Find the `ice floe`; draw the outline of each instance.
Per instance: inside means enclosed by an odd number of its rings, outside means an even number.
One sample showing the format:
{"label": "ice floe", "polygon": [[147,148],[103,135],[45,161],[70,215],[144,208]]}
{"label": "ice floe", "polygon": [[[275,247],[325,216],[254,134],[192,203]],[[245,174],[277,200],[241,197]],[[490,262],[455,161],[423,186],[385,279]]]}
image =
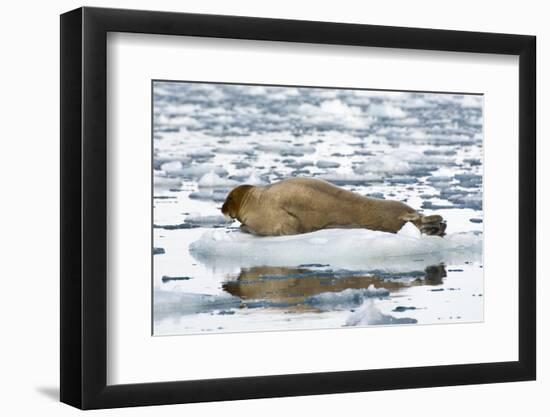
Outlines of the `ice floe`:
{"label": "ice floe", "polygon": [[377,117],[392,118],[405,118],[408,114],[398,107],[388,103],[379,103],[381,104],[374,103],[369,106],[367,111],[368,115]]}
{"label": "ice floe", "polygon": [[412,168],[408,161],[389,155],[387,156],[371,157],[365,162],[354,167],[354,171],[359,174],[372,173],[404,174],[409,172]]}
{"label": "ice floe", "polygon": [[198,182],[198,186],[201,188],[230,188],[239,185],[239,182],[231,179],[221,177],[214,172],[210,172],[203,175]]}
{"label": "ice floe", "polygon": [[369,127],[372,121],[367,114],[363,113],[362,109],[357,106],[350,105],[337,98],[329,100],[324,100],[318,105],[307,103],[302,104],[298,107],[297,112],[304,117],[303,122],[307,124],[329,125],[340,126],[345,126],[352,129],[360,129]]}
{"label": "ice floe", "polygon": [[202,215],[193,213],[189,215],[185,218],[185,223],[186,223],[203,227],[221,226],[232,222],[232,220],[228,221],[223,215]]}
{"label": "ice floe", "polygon": [[253,145],[239,144],[227,144],[223,146],[216,148],[215,151],[216,153],[227,154],[237,154],[252,155],[255,153],[255,149]]}
{"label": "ice floe", "polygon": [[154,188],[156,189],[165,190],[179,187],[182,183],[180,179],[160,176],[154,176]]}
{"label": "ice floe", "polygon": [[200,261],[211,266],[229,266],[233,265],[248,266],[275,266],[282,265],[295,266],[306,263],[322,263],[329,264],[333,267],[347,268],[354,267],[372,269],[381,268],[413,270],[423,264],[478,259],[481,252],[482,236],[477,232],[455,233],[443,237],[422,235],[414,225],[408,223],[396,234],[360,229],[328,229],[300,235],[269,237],[260,237],[238,231],[216,230],[206,232],[189,246],[191,254]]}
{"label": "ice floe", "polygon": [[280,153],[281,155],[296,156],[301,156],[305,154],[315,153],[315,148],[312,146],[302,146],[300,145],[296,146],[292,144],[283,142],[273,142],[271,143],[265,143],[257,145],[257,151]]}
{"label": "ice floe", "polygon": [[227,176],[228,172],[223,166],[211,164],[199,164],[195,165],[187,166],[181,169],[181,174],[182,176],[195,179],[200,178],[206,174],[212,172],[220,176]]}
{"label": "ice floe", "polygon": [[244,184],[253,185],[263,185],[267,183],[266,181],[259,176],[258,176],[256,172],[252,172],[243,182]]}
{"label": "ice floe", "polygon": [[189,198],[193,200],[201,200],[219,202],[223,202],[226,198],[229,190],[225,189],[202,189],[189,194]]}
{"label": "ice floe", "polygon": [[321,175],[320,178],[321,178],[336,185],[364,185],[373,182],[380,182],[384,180],[384,176],[379,174],[373,173],[366,173],[362,174],[352,173],[338,173],[334,172]]}
{"label": "ice floe", "polygon": [[316,162],[316,166],[319,168],[336,168],[340,167],[341,164],[339,162],[326,160],[320,160]]}
{"label": "ice floe", "polygon": [[171,161],[169,162],[163,163],[160,167],[160,168],[165,174],[175,176],[173,175],[178,176],[183,175],[183,166],[182,162],[178,161]]}
{"label": "ice floe", "polygon": [[384,325],[405,324],[417,324],[417,319],[403,317],[397,318],[391,315],[383,314],[376,306],[372,300],[365,300],[359,309],[358,309],[351,314],[346,321],[345,325],[350,326]]}
{"label": "ice floe", "polygon": [[405,109],[432,109],[436,107],[436,104],[435,104],[424,98],[416,97],[418,98],[411,98],[402,102],[401,107]]}

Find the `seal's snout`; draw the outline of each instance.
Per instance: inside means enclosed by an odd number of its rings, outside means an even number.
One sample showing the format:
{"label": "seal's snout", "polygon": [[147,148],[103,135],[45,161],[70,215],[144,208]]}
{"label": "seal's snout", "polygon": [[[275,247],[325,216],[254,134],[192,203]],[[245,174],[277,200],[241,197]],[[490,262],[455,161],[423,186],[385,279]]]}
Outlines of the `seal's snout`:
{"label": "seal's snout", "polygon": [[233,218],[230,213],[229,206],[228,202],[227,201],[222,205],[221,210],[221,211],[224,216],[226,221],[232,221],[233,219]]}

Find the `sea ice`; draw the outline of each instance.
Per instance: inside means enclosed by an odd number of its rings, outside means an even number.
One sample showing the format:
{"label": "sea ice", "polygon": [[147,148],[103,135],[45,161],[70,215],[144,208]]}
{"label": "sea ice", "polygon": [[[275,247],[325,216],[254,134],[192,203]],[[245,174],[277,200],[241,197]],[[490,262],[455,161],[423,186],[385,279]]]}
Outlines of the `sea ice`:
{"label": "sea ice", "polygon": [[301,156],[305,154],[310,154],[315,152],[315,148],[312,146],[306,146],[298,145],[300,146],[295,146],[289,143],[279,142],[274,142],[272,143],[265,143],[257,145],[256,149],[259,151],[265,152],[280,153],[281,155],[296,156]]}
{"label": "sea ice", "polygon": [[212,172],[220,176],[227,176],[228,174],[227,170],[223,167],[218,165],[210,164],[198,164],[182,168],[181,173],[182,176],[196,179],[201,177],[206,174]]}
{"label": "sea ice", "polygon": [[381,103],[379,104],[371,104],[368,108],[367,112],[369,116],[381,117],[388,118],[403,118],[407,116],[407,113],[400,109],[400,108],[388,103]]}
{"label": "sea ice", "polygon": [[201,150],[196,150],[188,152],[187,155],[192,159],[197,159],[201,160],[214,158],[215,154],[210,151],[212,150],[207,149],[203,149]]}
{"label": "sea ice", "polygon": [[228,220],[222,215],[211,215],[201,216],[203,215],[193,213],[189,215],[185,218],[185,223],[198,226],[204,227],[208,227],[224,225],[228,223]]}
{"label": "sea ice", "polygon": [[405,109],[432,109],[436,107],[437,106],[424,98],[409,98],[401,103],[401,107]]}
{"label": "sea ice", "polygon": [[379,182],[383,181],[383,176],[379,174],[375,174],[367,173],[363,174],[351,173],[346,174],[344,173],[338,173],[329,173],[321,175],[320,178],[337,185],[363,185],[372,182]]}
{"label": "sea ice", "polygon": [[417,320],[412,318],[397,318],[390,315],[383,314],[376,306],[372,300],[366,299],[363,303],[360,308],[353,312],[346,321],[345,326],[385,325],[402,324],[413,324],[417,323]]}
{"label": "sea ice", "polygon": [[181,180],[176,178],[172,178],[159,176],[155,175],[154,178],[154,188],[157,189],[164,189],[164,190],[172,188],[176,188],[181,186]]}
{"label": "sea ice", "polygon": [[363,129],[368,128],[372,121],[369,115],[365,114],[359,106],[350,106],[339,99],[323,100],[319,105],[315,105],[308,103],[301,104],[297,109],[297,113],[303,117],[303,124],[322,126],[339,126],[351,129]]}
{"label": "sea ice", "polygon": [[385,268],[389,270],[415,270],[421,265],[477,259],[480,255],[482,238],[479,232],[452,233],[444,237],[422,235],[414,225],[407,223],[397,234],[361,229],[327,229],[305,234],[273,237],[261,237],[237,231],[229,233],[224,230],[207,231],[197,240],[190,244],[190,252],[195,258],[208,265],[229,266],[233,265],[250,266],[295,266],[306,263],[320,263],[329,264],[334,268],[346,268],[355,267],[368,269]]}
{"label": "sea ice", "polygon": [[172,161],[164,163],[160,166],[160,167],[162,171],[163,171],[168,175],[178,175],[178,176],[183,174],[182,169],[183,171],[183,166],[182,162],[178,161]]}
{"label": "sea ice", "polygon": [[201,188],[230,188],[238,185],[240,182],[226,178],[222,178],[214,172],[210,172],[203,175],[198,182],[198,186]]}
{"label": "sea ice", "polygon": [[243,184],[254,185],[262,185],[266,184],[266,181],[265,181],[259,176],[254,172],[252,172],[248,178],[244,180]]}
{"label": "sea ice", "polygon": [[416,126],[420,125],[420,120],[416,118],[415,118],[407,117],[409,118],[404,118],[393,120],[391,123],[396,126]]}
{"label": "sea ice", "polygon": [[319,168],[338,168],[340,165],[340,163],[333,161],[323,160],[319,160],[318,162],[317,160],[316,166]]}
{"label": "sea ice", "polygon": [[252,155],[256,152],[254,146],[250,145],[230,144],[225,145],[215,149],[215,153],[228,154],[237,154]]}
{"label": "sea ice", "polygon": [[223,189],[217,190],[219,189],[203,189],[189,194],[189,198],[195,200],[204,200],[208,201],[221,202],[225,201],[227,196],[228,190]]}
{"label": "sea ice", "polygon": [[384,156],[380,156],[369,158],[363,163],[354,167],[354,171],[358,174],[373,173],[404,174],[408,173],[412,168],[410,164],[405,160],[389,155]]}

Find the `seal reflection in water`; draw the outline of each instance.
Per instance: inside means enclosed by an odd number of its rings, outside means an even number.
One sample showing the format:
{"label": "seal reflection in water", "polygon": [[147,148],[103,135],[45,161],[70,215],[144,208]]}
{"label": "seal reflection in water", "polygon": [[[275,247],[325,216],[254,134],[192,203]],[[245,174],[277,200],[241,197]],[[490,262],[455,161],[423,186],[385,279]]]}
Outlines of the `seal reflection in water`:
{"label": "seal reflection in water", "polygon": [[243,231],[263,236],[294,235],[329,228],[364,228],[372,230],[397,233],[406,222],[410,221],[423,233],[430,235],[444,236],[446,224],[440,215],[424,216],[402,202],[365,197],[341,188],[320,179],[298,177],[284,180],[267,186],[242,185],[233,189],[228,195],[221,209],[223,214],[239,221]]}
{"label": "seal reflection in water", "polygon": [[[441,264],[429,266],[422,272],[418,271],[413,273],[393,274],[386,276],[382,273],[364,274],[354,274],[347,276],[339,276],[331,270],[313,270],[306,268],[269,267],[265,266],[242,269],[237,278],[223,283],[222,287],[224,291],[243,300],[245,308],[247,301],[265,300],[298,310],[309,308],[304,303],[309,297],[328,292],[336,293],[349,289],[367,289],[371,284],[376,288],[383,288],[393,293],[414,286],[428,285],[433,286],[441,285],[446,274],[445,266]],[[393,279],[416,275],[416,278],[411,280]]]}

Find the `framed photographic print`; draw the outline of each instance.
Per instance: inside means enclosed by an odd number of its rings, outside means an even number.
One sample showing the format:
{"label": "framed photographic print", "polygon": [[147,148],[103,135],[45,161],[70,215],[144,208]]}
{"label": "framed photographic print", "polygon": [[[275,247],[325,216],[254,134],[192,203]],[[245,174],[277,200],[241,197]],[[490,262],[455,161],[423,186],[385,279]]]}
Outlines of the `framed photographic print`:
{"label": "framed photographic print", "polygon": [[535,257],[535,38],[531,36],[114,9],[82,8],[61,15],[61,401],[85,409],[531,380],[536,376]]}

